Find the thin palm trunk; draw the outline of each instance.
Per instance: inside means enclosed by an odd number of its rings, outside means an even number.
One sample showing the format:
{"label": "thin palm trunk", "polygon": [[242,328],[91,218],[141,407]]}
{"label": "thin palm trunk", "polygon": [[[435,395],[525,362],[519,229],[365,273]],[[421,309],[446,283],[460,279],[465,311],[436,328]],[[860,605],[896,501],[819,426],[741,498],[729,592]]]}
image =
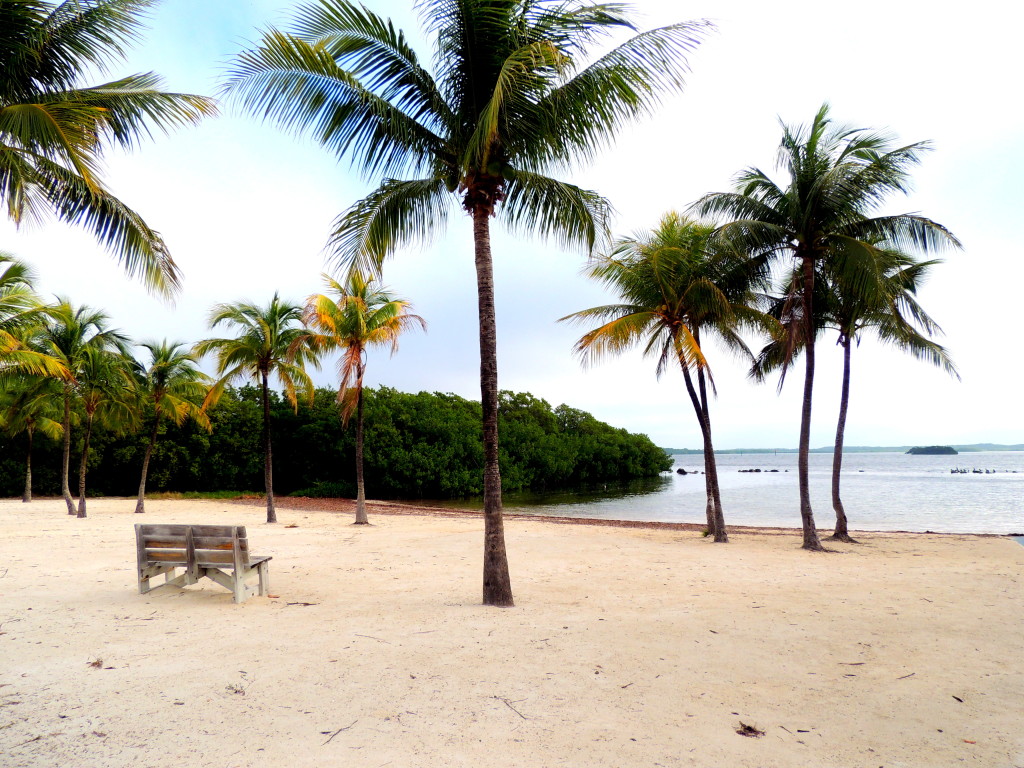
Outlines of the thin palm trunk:
{"label": "thin palm trunk", "polygon": [[70,492],[69,484],[71,425],[71,395],[69,391],[65,391],[64,402],[64,413],[62,422],[63,428],[63,440],[61,474],[61,488],[63,497],[66,503],[69,515],[76,515],[74,500]]}
{"label": "thin palm trunk", "polygon": [[78,493],[79,495],[77,513],[77,517],[82,518],[86,518],[86,480],[87,464],[92,425],[93,425],[93,415],[89,414],[87,418],[86,428],[84,438],[83,448],[79,471]]}
{"label": "thin palm trunk", "polygon": [[267,372],[263,370],[262,375],[263,437],[265,457],[264,466],[265,488],[267,507],[267,523],[277,523],[273,492],[272,469],[272,454],[269,395],[269,377]]}
{"label": "thin palm trunk", "polygon": [[705,408],[695,387],[689,369],[681,363],[685,385],[701,430],[703,443],[705,470],[705,482],[707,498],[706,515],[709,535],[713,536],[716,543],[724,543],[728,541],[727,533],[725,529],[718,486],[717,470],[710,430]]}
{"label": "thin palm trunk", "polygon": [[355,449],[357,494],[356,503],[356,518],[354,524],[359,525],[369,524],[366,508],[363,466],[363,400],[362,377],[362,366],[360,366],[357,388],[357,400],[356,445]]}
{"label": "thin palm trunk", "polygon": [[26,461],[26,475],[25,486],[22,499],[23,504],[32,502],[32,468],[33,430],[31,426],[26,431],[28,443]]}
{"label": "thin palm trunk", "polygon": [[705,430],[704,439],[705,463],[705,473],[709,478],[709,486],[711,493],[711,503],[715,523],[713,533],[715,543],[728,543],[728,536],[724,521],[724,514],[721,499],[719,481],[717,473],[717,460],[713,448],[708,399],[704,374],[703,370],[698,370],[698,383],[700,392],[701,408]]}
{"label": "thin palm trunk", "polygon": [[844,361],[843,375],[840,406],[833,457],[832,490],[832,501],[834,510],[836,514],[836,526],[832,539],[849,543],[858,543],[849,536],[847,518],[840,494],[840,483],[845,429],[848,407],[850,383],[850,369],[852,340],[850,336],[844,336],[842,341]]}
{"label": "thin palm trunk", "polygon": [[802,291],[805,352],[805,375],[799,443],[798,466],[798,475],[801,517],[803,533],[803,548],[814,551],[824,550],[819,540],[811,506],[809,488],[809,450],[815,354],[812,296],[814,282],[813,259],[803,256],[803,272]]}
{"label": "thin palm trunk", "polygon": [[137,504],[135,509],[135,513],[144,513],[145,492],[148,468],[157,438],[159,422],[159,414],[154,414],[154,424],[144,457],[138,494]]}
{"label": "thin palm trunk", "polygon": [[483,601],[484,605],[509,606],[514,605],[503,530],[501,483],[498,453],[498,385],[493,271],[489,232],[489,207],[477,204],[472,210],[473,220],[475,259],[478,289],[481,396],[483,420],[484,460],[484,504],[485,538],[483,574]]}

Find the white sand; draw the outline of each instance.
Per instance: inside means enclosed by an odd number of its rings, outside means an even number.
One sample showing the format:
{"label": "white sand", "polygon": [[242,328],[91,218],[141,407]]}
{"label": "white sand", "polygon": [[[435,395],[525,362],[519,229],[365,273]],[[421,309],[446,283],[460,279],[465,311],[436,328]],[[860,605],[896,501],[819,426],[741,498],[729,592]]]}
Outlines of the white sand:
{"label": "white sand", "polygon": [[[872,533],[830,555],[803,552],[796,535],[737,534],[723,547],[690,532],[596,527],[516,520],[505,523],[517,607],[501,610],[480,606],[482,523],[478,518],[371,515],[372,527],[351,527],[349,515],[279,509],[279,524],[266,526],[262,509],[219,502],[150,501],[145,517],[132,515],[133,500],[91,500],[89,519],[68,518],[61,501],[0,501],[0,766],[287,766],[522,766],[893,767],[962,765],[1024,767],[1024,547],[1007,538]],[[271,555],[272,595],[233,605],[229,592],[212,583],[137,594],[133,523],[143,522],[245,523],[255,553]],[[766,732],[757,739],[736,734],[741,722]]]}

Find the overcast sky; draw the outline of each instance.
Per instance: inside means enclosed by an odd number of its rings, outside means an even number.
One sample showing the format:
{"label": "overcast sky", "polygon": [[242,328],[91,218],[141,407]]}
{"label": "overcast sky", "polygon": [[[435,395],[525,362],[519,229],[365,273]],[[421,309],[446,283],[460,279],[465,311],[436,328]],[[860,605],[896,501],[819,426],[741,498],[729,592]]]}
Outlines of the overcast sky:
{"label": "overcast sky", "polygon": [[[914,174],[915,193],[891,202],[889,212],[919,212],[944,224],[964,242],[964,250],[947,254],[921,294],[921,302],[946,331],[943,338],[964,377],[959,383],[935,368],[878,345],[870,336],[855,350],[847,445],[1024,442],[1016,296],[1024,282],[1024,260],[1016,230],[1024,197],[1024,113],[1020,108],[1019,6],[985,1],[964,5],[865,0],[858,3],[640,0],[646,27],[705,17],[718,27],[692,56],[687,91],[669,100],[655,117],[622,133],[613,151],[563,177],[608,196],[616,210],[615,233],[624,235],[655,226],[664,211],[685,208],[704,193],[729,190],[735,173],[753,164],[773,174],[781,120],[793,125],[809,122],[824,100],[838,122],[890,130],[904,144],[928,139],[934,147]],[[246,299],[265,305],[275,290],[295,302],[320,289],[326,237],[333,217],[374,186],[310,141],[289,135],[225,108],[223,116],[108,159],[107,185],[163,234],[185,276],[183,295],[170,307],[130,280],[86,231],[54,223],[18,230],[0,221],[0,247],[30,262],[39,273],[38,290],[106,309],[114,324],[137,340],[168,338],[190,342],[208,335],[206,318],[213,303]],[[614,426],[645,433],[663,447],[700,447],[699,431],[677,371],[655,380],[655,361],[633,354],[583,371],[570,349],[582,330],[555,321],[566,314],[613,299],[580,275],[584,255],[504,234],[498,223],[493,238],[497,297],[500,386],[585,410]],[[407,335],[397,356],[371,352],[368,381],[407,391],[442,391],[479,399],[475,278],[469,220],[456,214],[443,237],[426,249],[403,252],[385,266],[385,282],[429,322],[428,332]],[[152,18],[151,30],[118,73],[157,71],[171,90],[214,94],[230,58],[268,24],[287,27],[292,0],[165,0]],[[719,389],[711,416],[717,448],[797,446],[801,376],[792,376],[783,391],[746,380],[746,364],[712,348],[707,353]],[[819,346],[811,446],[833,443],[842,361],[830,335]],[[409,32],[426,60],[429,52],[409,1],[371,0],[368,5]],[[321,385],[336,386],[336,374],[330,365],[314,378]]]}

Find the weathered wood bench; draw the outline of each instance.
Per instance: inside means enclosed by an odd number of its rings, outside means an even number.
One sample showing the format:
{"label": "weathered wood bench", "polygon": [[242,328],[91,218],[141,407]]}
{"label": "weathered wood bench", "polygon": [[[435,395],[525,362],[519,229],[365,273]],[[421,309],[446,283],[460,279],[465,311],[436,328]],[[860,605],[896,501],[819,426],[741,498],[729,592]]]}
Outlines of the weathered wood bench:
{"label": "weathered wood bench", "polygon": [[[254,573],[258,575],[258,593],[265,596],[269,591],[268,556],[250,556],[245,526],[231,526],[172,524],[136,524],[139,591],[141,595],[161,586],[184,586],[196,583],[205,576],[233,592],[235,603],[241,603],[257,591],[257,586],[248,586],[245,582]],[[150,586],[150,579],[163,574],[166,580],[162,583]],[[174,575],[177,568],[185,569],[181,574]]]}

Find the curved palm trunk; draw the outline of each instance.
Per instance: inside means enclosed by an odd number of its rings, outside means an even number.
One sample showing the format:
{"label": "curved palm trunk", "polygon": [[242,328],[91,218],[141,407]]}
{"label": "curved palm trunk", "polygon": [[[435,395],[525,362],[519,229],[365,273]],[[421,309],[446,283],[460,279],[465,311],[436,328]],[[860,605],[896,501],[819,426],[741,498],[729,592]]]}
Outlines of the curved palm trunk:
{"label": "curved palm trunk", "polygon": [[809,446],[815,357],[812,297],[814,278],[812,258],[804,256],[802,260],[803,271],[802,290],[805,351],[805,375],[799,443],[798,464],[800,507],[803,536],[803,548],[814,551],[824,550],[819,540],[811,506],[809,488]]}
{"label": "curved palm trunk", "polygon": [[79,471],[78,492],[79,496],[77,512],[77,517],[82,518],[86,518],[86,495],[85,497],[87,463],[93,418],[93,414],[88,414],[82,454]]}
{"label": "curved palm trunk", "polygon": [[263,370],[262,375],[263,434],[265,454],[264,468],[265,488],[267,507],[267,523],[277,523],[273,492],[272,469],[272,455],[269,396],[269,377],[267,372]]}
{"label": "curved palm trunk", "polygon": [[483,601],[485,605],[510,606],[514,604],[511,587],[503,529],[500,469],[498,455],[498,388],[493,270],[489,234],[489,207],[477,205],[472,210],[473,220],[475,263],[477,275],[479,318],[481,398],[483,418],[484,464],[484,504],[485,538],[483,573]]}
{"label": "curved palm trunk", "polygon": [[709,479],[709,487],[711,491],[711,500],[715,525],[713,531],[715,543],[727,543],[728,539],[720,493],[719,479],[717,473],[717,461],[712,443],[709,407],[704,374],[702,370],[698,370],[698,382],[700,393],[702,414],[706,432],[704,439],[705,463],[705,472]]}
{"label": "curved palm trunk", "polygon": [[369,524],[366,508],[363,466],[363,401],[362,378],[362,367],[360,367],[357,400],[356,444],[355,449],[357,494],[356,505],[356,517],[354,525],[365,525]]}
{"label": "curved palm trunk", "polygon": [[[699,423],[702,434],[705,469],[705,482],[707,495],[706,514],[709,533],[717,543],[726,543],[728,539],[721,503],[717,472],[717,468],[711,436],[710,424],[707,415],[706,404],[702,402],[694,386],[690,372],[686,365],[681,363],[685,385]],[[701,389],[705,389],[701,380]]]}
{"label": "curved palm trunk", "polygon": [[144,513],[145,493],[146,483],[148,472],[148,468],[158,435],[159,415],[155,413],[154,420],[154,424],[144,457],[142,468],[136,508],[134,513]]}
{"label": "curved palm trunk", "polygon": [[840,482],[845,428],[848,406],[850,383],[850,367],[852,340],[849,336],[845,336],[842,343],[843,348],[844,364],[840,406],[833,457],[832,490],[832,501],[834,510],[836,514],[836,525],[834,533],[831,539],[850,543],[858,543],[848,535],[847,518],[840,494]]}
{"label": "curved palm trunk", "polygon": [[26,460],[26,477],[25,486],[22,498],[22,503],[30,503],[32,500],[32,471],[31,464],[32,460],[33,438],[33,430],[30,426],[26,431],[27,435],[28,444]]}
{"label": "curved palm trunk", "polygon": [[71,418],[71,397],[70,392],[65,392],[64,403],[64,413],[62,423],[64,432],[63,439],[61,474],[61,485],[62,495],[66,503],[69,515],[76,515],[74,500],[70,492],[69,483],[70,450],[71,432],[70,424]]}

